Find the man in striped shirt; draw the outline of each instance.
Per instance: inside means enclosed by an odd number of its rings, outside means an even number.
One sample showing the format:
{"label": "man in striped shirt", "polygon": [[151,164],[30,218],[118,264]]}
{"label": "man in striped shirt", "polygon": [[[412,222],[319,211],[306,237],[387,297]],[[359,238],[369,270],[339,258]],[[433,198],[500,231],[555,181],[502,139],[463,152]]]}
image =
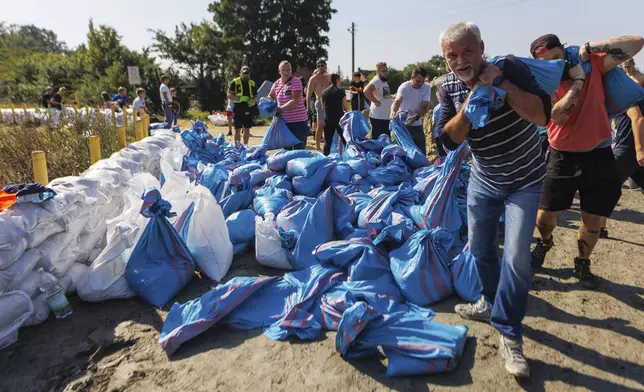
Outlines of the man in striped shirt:
{"label": "man in striped shirt", "polygon": [[[447,149],[452,150],[467,139],[474,157],[467,200],[469,243],[483,287],[482,298],[474,304],[458,305],[455,311],[464,318],[490,322],[500,332],[500,350],[505,360],[507,372],[518,377],[529,376],[529,368],[522,351],[522,323],[532,276],[530,248],[541,191],[541,185],[546,173],[546,168],[535,123],[544,126],[549,121],[551,106],[550,96],[540,88],[525,64],[513,56],[507,56],[503,61],[503,70],[483,59],[484,46],[479,29],[474,23],[464,22],[449,26],[440,36],[440,42],[446,61],[452,72],[445,77],[440,86],[441,113],[438,124],[441,140]],[[487,124],[475,130],[465,113],[471,94],[479,88],[491,88],[492,85],[506,91],[504,106],[497,110],[491,110]],[[498,263],[497,226],[501,213],[505,213],[505,243],[502,263]]]}

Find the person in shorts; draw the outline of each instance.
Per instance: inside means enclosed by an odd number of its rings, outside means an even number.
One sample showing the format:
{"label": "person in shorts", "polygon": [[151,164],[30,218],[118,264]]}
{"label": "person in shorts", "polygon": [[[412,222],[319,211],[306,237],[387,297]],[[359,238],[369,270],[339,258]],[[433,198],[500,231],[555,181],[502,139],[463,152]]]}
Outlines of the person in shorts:
{"label": "person in shorts", "polygon": [[[306,107],[310,108],[314,107],[316,112],[317,126],[315,133],[316,148],[319,152],[321,148],[321,141],[324,130],[325,122],[325,114],[322,102],[322,92],[330,86],[330,76],[327,71],[327,67],[326,60],[321,58],[316,62],[316,71],[310,79],[306,91]],[[316,99],[314,103],[311,101],[314,94]]]}
{"label": "person in shorts", "polygon": [[232,130],[233,126],[233,103],[231,99],[228,99],[227,107],[226,110],[226,114],[228,125],[229,132],[228,132],[227,136],[233,136]]}
{"label": "person in shorts", "polygon": [[256,104],[256,100],[257,92],[255,83],[250,77],[250,68],[247,66],[243,66],[240,71],[240,76],[234,79],[229,86],[228,96],[233,102],[233,120],[235,131],[234,140],[236,143],[241,141],[241,135],[243,130],[243,144],[248,144],[250,136],[250,130],[253,124],[253,108]]}
{"label": "person in shorts", "polygon": [[[600,282],[590,269],[590,257],[599,237],[602,217],[609,217],[621,196],[621,184],[619,180],[619,173],[611,147],[612,139],[612,130],[606,107],[603,79],[604,75],[638,53],[644,44],[644,38],[627,36],[611,40],[596,42],[588,42],[579,49],[580,62],[590,62],[591,70],[587,75],[579,63],[569,68],[553,97],[554,101],[551,120],[547,125],[547,132],[550,145],[547,154],[547,175],[544,182],[537,220],[537,226],[540,236],[532,253],[532,266],[537,269],[543,265],[546,254],[554,246],[553,233],[557,223],[557,213],[570,208],[578,191],[580,199],[581,221],[577,239],[578,255],[574,259],[573,275],[583,288],[594,289]],[[534,58],[545,60],[565,59],[565,49],[557,35],[549,34],[538,38],[531,43],[530,51]]]}

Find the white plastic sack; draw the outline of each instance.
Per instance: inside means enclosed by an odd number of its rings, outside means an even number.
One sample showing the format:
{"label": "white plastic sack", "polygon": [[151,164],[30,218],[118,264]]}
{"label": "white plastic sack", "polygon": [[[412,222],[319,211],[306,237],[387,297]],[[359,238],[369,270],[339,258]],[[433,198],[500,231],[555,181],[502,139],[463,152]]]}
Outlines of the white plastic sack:
{"label": "white plastic sack", "polygon": [[[46,294],[40,290],[38,290],[37,295],[32,299],[33,305],[33,314],[21,325],[24,327],[38,325],[47,320],[52,310],[46,300]],[[44,287],[52,283],[59,283],[58,279],[52,275],[46,272],[41,272],[39,288]]]}
{"label": "white plastic sack", "polygon": [[170,164],[162,160],[160,163],[162,173],[165,179],[164,183],[160,190],[162,194],[167,201],[167,196],[178,192],[181,193],[186,194],[190,187],[190,179],[181,172],[175,171]]}
{"label": "white plastic sack", "polygon": [[186,234],[182,229],[181,234],[196,264],[202,272],[215,281],[220,281],[227,273],[232,263],[233,255],[233,246],[229,238],[229,234],[223,213],[215,198],[207,188],[198,185],[189,192],[186,198],[194,204],[194,208],[188,219]]}
{"label": "white plastic sack", "polygon": [[95,169],[91,168],[82,174],[83,178],[95,179],[115,189],[131,179],[131,175],[123,170],[120,174],[118,171],[111,169]]}
{"label": "white plastic sack", "polygon": [[5,269],[0,270],[0,294],[18,289],[23,281],[34,268],[42,257],[42,252],[38,249],[29,249],[19,258],[13,263]]}
{"label": "white plastic sack", "polygon": [[102,252],[106,245],[102,247],[100,247],[94,248],[90,253],[89,257],[86,263],[89,265],[90,264],[94,262],[98,256]]}
{"label": "white plastic sack", "polygon": [[90,169],[109,169],[119,171],[119,172],[124,171],[130,174],[130,176],[134,175],[142,170],[142,165],[133,160],[118,156],[114,158],[104,159],[97,162],[90,167]]}
{"label": "white plastic sack", "polygon": [[23,228],[22,218],[18,217],[14,217],[4,216],[4,214],[0,213],[0,251],[6,248],[13,247],[16,242],[17,242],[26,235],[26,233]]}
{"label": "white plastic sack", "polygon": [[130,190],[139,195],[143,194],[146,189],[153,187],[159,189],[161,188],[160,181],[149,173],[138,173],[132,177],[132,178],[126,185]]}
{"label": "white plastic sack", "polygon": [[83,300],[89,302],[100,302],[112,299],[133,297],[137,294],[130,288],[124,275],[128,260],[135,245],[143,231],[140,227],[119,221],[114,229],[108,233],[108,245],[92,264],[86,274],[76,283],[78,296]]}
{"label": "white plastic sack", "polygon": [[75,260],[78,250],[78,233],[74,231],[69,231],[57,234],[49,238],[39,245],[37,249],[39,249],[43,252],[43,256],[38,266],[58,276],[62,276]]}
{"label": "white plastic sack", "polygon": [[39,205],[53,214],[57,219],[68,213],[71,209],[75,208],[76,203],[84,204],[88,205],[97,202],[97,199],[88,196],[86,197],[84,193],[78,192],[62,191],[58,190],[56,195],[51,199],[41,202]]}
{"label": "white plastic sack", "polygon": [[112,189],[107,185],[98,180],[87,177],[63,177],[51,181],[47,186],[59,192],[67,192],[83,194],[97,200],[95,201],[103,204],[108,202],[113,198]]}
{"label": "white plastic sack", "polygon": [[65,274],[64,277],[68,278],[72,281],[67,290],[65,294],[70,295],[76,293],[77,289],[77,284],[81,279],[88,271],[89,267],[84,264],[80,263],[74,263]]}
{"label": "white plastic sack", "polygon": [[211,121],[213,125],[218,126],[226,126],[228,123],[227,117],[219,113],[215,114],[213,114],[208,116],[207,118]]}
{"label": "white plastic sack", "polygon": [[27,248],[27,240],[24,238],[20,238],[18,241],[11,245],[6,245],[4,248],[0,249],[0,269],[5,269],[20,257],[24,252]]}
{"label": "white plastic sack", "polygon": [[28,295],[20,291],[12,291],[0,296],[0,350],[14,343],[18,339],[17,331],[23,324],[34,312],[34,306]]}
{"label": "white plastic sack", "polygon": [[59,223],[55,221],[50,222],[44,222],[40,224],[32,231],[27,234],[26,238],[27,240],[28,248],[33,248],[38,246],[45,240],[51,236],[65,230]]}
{"label": "white plastic sack", "polygon": [[101,240],[106,234],[107,230],[107,226],[106,221],[102,220],[92,233],[80,235],[78,243],[79,249],[76,261],[81,262],[87,261],[90,257],[92,251]]}
{"label": "white plastic sack", "polygon": [[[0,214],[0,218],[4,220],[9,220],[15,223],[21,222],[23,226],[21,228],[26,232],[32,232],[40,223],[56,221],[57,217],[47,210],[39,206],[39,204],[29,203],[16,203],[8,209]],[[21,217],[18,219],[14,217]]]}
{"label": "white plastic sack", "polygon": [[262,265],[274,268],[292,270],[293,268],[287,258],[287,250],[283,249],[278,234],[273,214],[266,214],[264,220],[260,215],[256,216],[255,227],[255,238],[256,260]]}
{"label": "white plastic sack", "polygon": [[39,293],[40,283],[42,278],[42,274],[45,274],[46,272],[39,270],[33,270],[35,271],[30,271],[17,289],[24,292],[31,298],[32,298]]}

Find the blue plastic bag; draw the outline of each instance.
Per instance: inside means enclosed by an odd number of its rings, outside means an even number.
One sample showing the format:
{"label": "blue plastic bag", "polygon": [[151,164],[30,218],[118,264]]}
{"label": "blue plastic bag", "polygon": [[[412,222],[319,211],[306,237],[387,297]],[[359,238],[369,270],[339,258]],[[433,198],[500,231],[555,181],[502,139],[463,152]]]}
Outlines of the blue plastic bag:
{"label": "blue plastic bag", "polygon": [[[546,93],[550,95],[554,94],[560,83],[565,66],[565,60],[553,60],[547,61],[521,57],[516,57],[526,65],[539,85]],[[490,61],[503,70],[504,64],[505,56],[497,56]]]}
{"label": "blue plastic bag", "polygon": [[360,212],[358,220],[358,227],[367,229],[372,236],[376,236],[382,229],[391,224],[391,215],[394,211],[404,215],[406,211],[418,202],[418,194],[407,184],[403,184],[395,191],[391,192],[383,191],[373,198],[367,207]]}
{"label": "blue plastic bag", "polygon": [[268,178],[272,177],[275,173],[269,169],[264,166],[263,168],[255,170],[250,173],[250,183],[251,187],[255,187],[262,186]]}
{"label": "blue plastic bag", "polygon": [[227,170],[222,167],[223,166],[210,164],[204,170],[199,177],[198,183],[209,189],[218,202],[222,201],[227,196],[228,190],[227,183],[229,175]]}
{"label": "blue plastic bag", "polygon": [[323,166],[329,162],[331,162],[328,158],[321,154],[319,154],[310,158],[296,158],[289,161],[286,168],[286,173],[292,177],[299,176],[307,177],[313,174],[319,167]]}
{"label": "blue plastic bag", "polygon": [[390,265],[394,278],[408,302],[421,306],[428,306],[452,295],[454,291],[449,265],[451,260],[449,254],[453,241],[452,235],[444,229],[422,230],[412,235],[406,243],[400,248],[390,252]]}
{"label": "blue plastic bag", "polygon": [[126,267],[125,275],[129,286],[149,303],[161,308],[188,284],[195,270],[195,264],[186,244],[166,218],[175,215],[169,211],[172,207],[170,203],[162,199],[160,192],[156,189],[149,189],[142,195],[143,203],[141,210],[141,214],[150,220],[131,254]]}
{"label": "blue plastic bag", "polygon": [[233,213],[226,220],[226,224],[228,228],[230,240],[234,244],[244,243],[253,241],[255,237],[255,212],[247,209]]}
{"label": "blue plastic bag", "polygon": [[276,224],[283,249],[293,249],[295,246],[300,235],[309,212],[316,200],[315,199],[303,198],[304,199],[293,200],[283,208],[276,218]]}
{"label": "blue plastic bag", "polygon": [[319,246],[314,250],[314,254],[320,263],[330,265],[348,270],[348,276],[350,281],[360,281],[375,280],[379,278],[383,275],[391,275],[389,264],[388,255],[375,247],[367,238],[359,238],[358,239],[328,242]]}
{"label": "blue plastic bag", "polygon": [[321,191],[328,173],[330,172],[335,164],[334,162],[326,160],[324,165],[317,167],[317,169],[307,177],[297,176],[292,179],[293,188],[294,194],[303,195],[311,197],[317,196]]}
{"label": "blue plastic bag", "polygon": [[332,168],[327,177],[324,184],[334,183],[349,184],[354,173],[352,167],[348,164],[343,162],[339,162]]}
{"label": "blue plastic bag", "polygon": [[459,297],[465,301],[470,303],[474,303],[478,301],[482,295],[483,291],[482,283],[480,281],[474,258],[471,253],[468,245],[458,256],[453,259],[450,265],[450,271],[452,276],[454,288]]}
{"label": "blue plastic bag", "polygon": [[465,110],[465,114],[472,124],[472,128],[476,129],[484,127],[488,122],[492,110],[500,110],[505,104],[505,91],[499,88],[491,86],[483,86],[473,91],[475,92],[471,95]]}
{"label": "blue plastic bag", "polygon": [[281,116],[275,116],[273,119],[261,142],[262,145],[265,145],[268,150],[273,150],[293,146],[300,143],[300,141],[290,130]]}
{"label": "blue plastic bag", "polygon": [[411,169],[416,169],[425,166],[431,165],[427,158],[418,147],[417,147],[407,129],[406,130],[405,122],[407,118],[407,113],[401,112],[394,116],[390,122],[390,129],[398,144],[405,152],[405,162],[409,165]]}
{"label": "blue plastic bag", "polygon": [[255,198],[253,204],[255,212],[259,215],[263,217],[268,213],[276,215],[291,201],[287,198],[280,195],[272,195],[270,196],[259,196]]}
{"label": "blue plastic bag", "polygon": [[274,116],[277,108],[277,102],[269,97],[262,97],[258,102],[258,109],[261,117],[268,118]]}
{"label": "blue plastic bag", "polygon": [[279,151],[268,157],[266,162],[267,168],[275,172],[285,172],[288,162],[293,159],[300,158],[308,158],[315,157],[318,153],[314,151],[306,150],[299,150],[287,151]]}

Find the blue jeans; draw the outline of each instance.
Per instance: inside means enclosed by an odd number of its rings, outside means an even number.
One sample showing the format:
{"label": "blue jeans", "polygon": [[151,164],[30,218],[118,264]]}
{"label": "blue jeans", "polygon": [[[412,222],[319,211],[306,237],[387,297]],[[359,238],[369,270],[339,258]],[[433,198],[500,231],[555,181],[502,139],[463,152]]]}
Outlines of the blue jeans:
{"label": "blue jeans", "polygon": [[[471,252],[474,257],[483,289],[483,294],[493,305],[491,323],[501,334],[519,340],[522,335],[522,323],[526,310],[526,305],[532,277],[530,246],[534,231],[542,184],[538,184],[519,191],[509,192],[496,190],[477,179],[474,173],[469,182],[467,201],[469,242]],[[500,216],[505,210],[505,236],[503,257],[500,263],[498,256],[497,229]]]}

